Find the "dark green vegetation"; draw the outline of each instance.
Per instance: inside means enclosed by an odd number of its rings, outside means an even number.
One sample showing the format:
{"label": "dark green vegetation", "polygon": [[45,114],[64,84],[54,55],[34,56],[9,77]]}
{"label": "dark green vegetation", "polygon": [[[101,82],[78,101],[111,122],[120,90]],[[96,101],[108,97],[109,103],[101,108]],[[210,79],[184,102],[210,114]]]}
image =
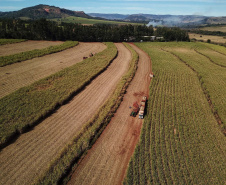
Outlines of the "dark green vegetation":
{"label": "dark green vegetation", "polygon": [[59,184],[60,179],[62,182],[62,178],[66,175],[68,170],[77,163],[79,158],[88,150],[97,139],[101,133],[110,121],[117,109],[119,107],[127,88],[135,75],[137,67],[138,61],[138,55],[129,45],[125,44],[127,48],[131,51],[132,55],[132,59],[128,71],[122,78],[118,84],[115,90],[106,102],[98,111],[94,116],[93,119],[86,123],[81,131],[76,135],[71,143],[65,147],[61,154],[54,161],[50,166],[48,170],[43,177],[39,179],[39,184]]}
{"label": "dark green vegetation", "polygon": [[66,42],[60,45],[55,46],[51,46],[43,49],[37,49],[20,53],[7,56],[4,56],[0,57],[0,67],[4,66],[18,62],[19,62],[31,59],[36,57],[40,57],[45,55],[54,53],[59,52],[72,47],[76,46],[79,43],[76,41],[66,41]]}
{"label": "dark green vegetation", "polygon": [[[113,42],[130,41],[137,41],[144,40],[144,36],[153,36],[151,35],[159,36],[163,36],[165,41],[171,41],[176,40],[181,41],[185,41],[189,40],[187,32],[178,28],[158,28],[155,32],[152,26],[147,27],[146,25],[101,25],[85,26],[80,24],[64,23],[59,24],[55,22],[51,22],[44,19],[33,21],[27,21],[8,19],[9,20],[3,19],[0,22],[3,24],[0,24],[0,38],[15,38],[19,39],[22,38],[32,40],[72,40],[89,42],[93,41],[104,42],[109,41]],[[147,38],[150,40],[150,37]]]}
{"label": "dark green vegetation", "polygon": [[111,62],[117,54],[117,50],[113,43],[106,43],[108,47],[102,52],[97,54],[93,57],[77,64],[71,67],[65,69],[55,74],[36,82],[30,86],[24,87],[16,91],[15,92],[0,99],[0,145],[4,145],[8,141],[15,135],[23,132],[30,127],[32,127],[49,114],[55,110],[61,105],[68,100],[77,93],[83,88],[96,76],[104,70]]}
{"label": "dark green vegetation", "polygon": [[0,39],[0,45],[10,44],[15,43],[23,42],[27,40],[24,39]]}
{"label": "dark green vegetation", "polygon": [[[139,142],[131,159],[124,184],[225,184],[226,170],[226,140],[221,130],[225,122],[226,100],[225,93],[226,69],[210,61],[210,59],[214,61],[216,58],[222,62],[225,61],[225,55],[216,52],[210,48],[208,44],[190,43],[146,43],[137,45],[148,53],[152,60],[152,67],[155,75],[150,86],[150,96],[148,100],[147,114],[145,118]],[[218,126],[218,121],[211,109],[208,98],[212,100],[213,105],[222,120],[221,127]],[[216,47],[211,45],[217,52],[219,46]],[[224,53],[226,52],[225,48],[223,48]],[[208,57],[201,55],[206,54]]]}

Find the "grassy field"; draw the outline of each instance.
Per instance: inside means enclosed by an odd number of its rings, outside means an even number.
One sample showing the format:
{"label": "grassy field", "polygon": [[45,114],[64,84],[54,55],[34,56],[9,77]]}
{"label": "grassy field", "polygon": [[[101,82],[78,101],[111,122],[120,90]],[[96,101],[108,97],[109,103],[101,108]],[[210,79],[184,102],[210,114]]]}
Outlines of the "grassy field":
{"label": "grassy field", "polygon": [[225,25],[223,26],[216,26],[206,27],[200,28],[200,30],[211,31],[215,31],[226,32],[226,26]]}
{"label": "grassy field", "polygon": [[138,46],[148,53],[152,60],[152,66],[154,74],[150,87],[150,96],[148,102],[147,112],[141,132],[140,141],[130,162],[124,184],[224,184],[226,173],[226,140],[212,112],[203,89],[204,87],[211,98],[216,103],[213,105],[217,107],[222,119],[225,119],[225,83],[226,69],[213,63],[206,57],[196,52],[195,49],[201,52],[207,49],[197,43],[139,43]]}
{"label": "grassy field", "polygon": [[75,17],[71,16],[66,18],[60,19],[51,19],[51,20],[59,22],[74,23],[76,23],[86,25],[101,24],[111,24],[124,25],[129,24],[136,25],[140,25],[137,23],[124,22],[114,21],[103,20],[91,19],[79,17]]}
{"label": "grassy field", "polygon": [[197,34],[193,33],[189,33],[189,38],[191,39],[202,40],[206,42],[207,42],[208,38],[209,40],[210,38],[211,42],[220,43],[226,43],[226,38],[224,37],[219,36],[205,35]]}
{"label": "grassy field", "polygon": [[79,44],[78,43],[77,41],[67,41],[63,43],[63,44],[55,46],[51,46],[43,49],[37,49],[20,53],[7,56],[4,56],[0,57],[0,67],[1,67],[18,62],[19,62],[31,59],[36,57],[40,57],[45,55],[54,53],[59,52],[64,50],[75,46]]}
{"label": "grassy field", "polygon": [[27,128],[32,127],[36,124],[42,119],[78,92],[97,75],[103,71],[111,62],[117,54],[117,49],[113,43],[106,43],[108,47],[103,51],[97,54],[93,57],[83,61],[71,67],[65,69],[55,74],[41,80],[29,86],[20,89],[11,94],[4,97],[0,100],[0,145],[2,145],[8,141],[12,137],[19,133],[23,133]]}
{"label": "grassy field", "polygon": [[0,39],[0,45],[10,44],[15,43],[27,41],[24,39]]}
{"label": "grassy field", "polygon": [[[49,169],[44,176],[40,179],[38,179],[39,184],[57,184],[62,177],[72,165],[76,165],[73,160],[80,158],[94,143],[100,135],[104,129],[110,121],[117,109],[119,107],[127,88],[135,75],[137,67],[138,61],[138,54],[127,44],[124,45],[131,51],[132,55],[132,59],[128,70],[126,74],[122,78],[118,84],[116,88],[112,94],[106,102],[98,111],[91,120],[86,123],[80,133],[76,135],[71,143],[67,147],[66,145],[64,149],[57,159],[50,165]],[[66,181],[69,179],[65,179],[65,183]]]}

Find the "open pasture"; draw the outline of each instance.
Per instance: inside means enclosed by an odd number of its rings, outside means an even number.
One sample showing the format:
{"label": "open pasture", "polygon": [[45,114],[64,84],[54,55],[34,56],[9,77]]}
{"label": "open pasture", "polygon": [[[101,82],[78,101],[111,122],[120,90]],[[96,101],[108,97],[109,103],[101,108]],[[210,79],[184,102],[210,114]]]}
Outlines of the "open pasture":
{"label": "open pasture", "polygon": [[[193,49],[199,47],[199,43],[139,43],[138,46],[149,54],[152,60],[152,68],[154,73],[154,77],[150,86],[150,94],[148,103],[147,114],[142,128],[140,140],[131,159],[124,183],[128,184],[225,184],[226,168],[226,140],[210,107],[203,89],[204,86],[212,99],[219,110],[225,112],[225,107],[220,106],[225,101],[224,78],[226,73],[225,68],[219,66],[209,61],[209,59],[198,53]],[[222,102],[216,103],[217,100],[215,95],[219,96]],[[221,114],[222,118],[226,115]]]}
{"label": "open pasture", "polygon": [[220,43],[226,43],[226,38],[221,36],[205,35],[193,33],[189,33],[189,38],[191,39],[202,40],[206,42],[207,42],[208,39],[212,40],[211,41],[211,42]]}
{"label": "open pasture", "polygon": [[223,26],[213,26],[200,28],[201,30],[208,31],[215,31],[226,32],[226,26],[225,25]]}

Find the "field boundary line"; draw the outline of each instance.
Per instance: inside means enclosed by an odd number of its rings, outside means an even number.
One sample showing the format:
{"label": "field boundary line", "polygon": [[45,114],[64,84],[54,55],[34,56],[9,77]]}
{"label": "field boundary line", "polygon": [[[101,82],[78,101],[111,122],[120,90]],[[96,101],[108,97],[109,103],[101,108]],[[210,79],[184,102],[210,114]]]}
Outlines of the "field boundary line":
{"label": "field boundary line", "polygon": [[[196,49],[194,49],[195,52],[209,59],[211,63],[212,62],[214,64],[219,66],[222,67],[226,68],[226,66],[219,64],[215,62],[208,56],[200,52]],[[213,51],[215,51],[214,49]]]}
{"label": "field boundary line", "polygon": [[205,83],[200,80],[202,80],[202,76],[200,75],[199,74],[196,70],[185,61],[178,56],[172,52],[166,50],[162,48],[161,48],[162,50],[170,53],[176,57],[188,67],[193,70],[196,74],[198,78],[202,89],[211,110],[211,111],[213,114],[217,122],[221,129],[221,131],[224,135],[225,137],[226,135],[226,128],[222,127],[223,123],[218,113],[214,110],[214,106],[211,99],[210,100],[210,96],[207,91],[204,87],[203,84]]}
{"label": "field boundary line", "polygon": [[[37,184],[45,184],[56,183],[65,184],[69,180],[70,176],[76,168],[80,162],[85,156],[87,152],[92,146],[99,137],[110,121],[116,111],[120,105],[122,101],[127,88],[135,75],[137,68],[139,56],[134,50],[129,49],[132,54],[132,58],[130,62],[130,67],[125,75],[121,79],[118,83],[114,91],[105,103],[98,111],[84,126],[81,130],[65,148],[61,152],[49,166],[49,168],[38,180],[36,178]],[[127,48],[132,48],[126,44],[125,44]],[[107,112],[104,111],[107,110]]]}

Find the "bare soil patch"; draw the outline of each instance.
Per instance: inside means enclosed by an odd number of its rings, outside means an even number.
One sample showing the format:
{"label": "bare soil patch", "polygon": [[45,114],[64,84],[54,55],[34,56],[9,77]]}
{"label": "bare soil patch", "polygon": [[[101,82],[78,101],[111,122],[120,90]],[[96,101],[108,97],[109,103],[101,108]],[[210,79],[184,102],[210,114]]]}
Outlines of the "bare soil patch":
{"label": "bare soil patch", "polygon": [[79,132],[84,124],[93,116],[101,105],[103,105],[116,86],[117,83],[127,70],[131,59],[131,52],[122,44],[116,44],[119,52],[118,56],[108,68],[108,69],[99,76],[79,94],[69,103],[63,106],[55,113],[46,119],[31,131],[20,136],[16,142],[3,149],[0,153],[0,184],[33,184],[36,178],[40,177],[48,168],[51,161],[55,159],[67,144],[71,141],[75,134]]}
{"label": "bare soil patch", "polygon": [[5,56],[14,54],[28,51],[36,49],[41,49],[46,48],[50,46],[52,46],[59,45],[63,43],[62,41],[27,41],[25,42],[17,43],[13,44],[9,44],[0,46],[0,56]]}
{"label": "bare soil patch", "polygon": [[129,117],[132,110],[128,107],[132,106],[134,101],[140,102],[143,95],[146,95],[148,98],[150,79],[149,75],[151,72],[151,64],[150,59],[147,54],[142,51],[135,46],[131,46],[139,53],[139,61],[138,68],[137,72],[124,97],[123,101],[120,106],[115,115],[93,147],[89,150],[87,155],[80,162],[73,174],[69,183],[67,184],[121,184],[124,178],[127,167],[136,145],[139,139],[140,133],[141,128],[143,120],[138,119],[138,117]]}
{"label": "bare soil patch", "polygon": [[31,84],[36,81],[55,73],[65,68],[82,61],[84,56],[88,56],[91,52],[96,53],[103,51],[106,47],[106,45],[99,43],[79,43],[79,45],[73,48],[68,49],[64,51],[40,57],[25,61],[21,63],[17,63],[3,67],[0,67],[0,98],[7,95],[16,90],[20,88]]}

